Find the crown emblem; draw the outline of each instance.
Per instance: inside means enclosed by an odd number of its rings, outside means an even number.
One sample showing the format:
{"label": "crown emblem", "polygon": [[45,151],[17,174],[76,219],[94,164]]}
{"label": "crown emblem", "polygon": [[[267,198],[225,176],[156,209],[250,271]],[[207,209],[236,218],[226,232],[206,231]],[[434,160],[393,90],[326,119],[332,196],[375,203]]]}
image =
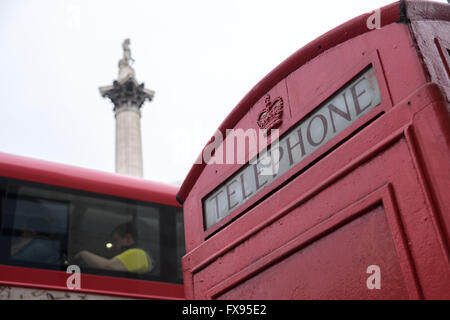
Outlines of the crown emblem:
{"label": "crown emblem", "polygon": [[281,124],[282,120],[283,106],[283,99],[280,97],[275,98],[272,102],[269,94],[267,94],[265,98],[265,102],[266,106],[261,112],[258,117],[257,123],[260,129],[266,129],[268,134],[270,134],[270,130],[276,127]]}

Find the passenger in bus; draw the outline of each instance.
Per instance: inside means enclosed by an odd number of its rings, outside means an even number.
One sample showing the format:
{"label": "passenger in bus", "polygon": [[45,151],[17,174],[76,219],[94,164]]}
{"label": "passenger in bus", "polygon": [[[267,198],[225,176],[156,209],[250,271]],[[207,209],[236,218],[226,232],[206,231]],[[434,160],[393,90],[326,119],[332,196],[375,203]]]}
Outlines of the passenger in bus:
{"label": "passenger in bus", "polygon": [[137,273],[146,273],[151,271],[153,267],[152,260],[146,251],[137,247],[136,243],[137,235],[136,231],[132,223],[127,223],[117,226],[112,233],[112,246],[122,252],[110,259],[105,258],[86,250],[81,251],[74,256],[72,263],[77,263],[89,267],[117,271],[121,271]]}
{"label": "passenger in bus", "polygon": [[55,241],[51,240],[48,235],[42,233],[42,230],[48,229],[49,222],[45,219],[41,217],[30,217],[26,222],[19,236],[14,239],[13,240],[11,248],[11,257],[15,260],[40,263],[55,264],[59,264],[60,254],[58,247],[55,245]]}

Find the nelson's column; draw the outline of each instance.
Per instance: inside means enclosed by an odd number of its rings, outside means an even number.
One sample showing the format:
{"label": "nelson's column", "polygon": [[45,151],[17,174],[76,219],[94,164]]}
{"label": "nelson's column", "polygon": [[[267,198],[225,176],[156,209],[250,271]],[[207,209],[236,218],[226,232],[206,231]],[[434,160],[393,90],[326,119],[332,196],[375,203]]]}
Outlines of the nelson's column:
{"label": "nelson's column", "polygon": [[100,92],[103,97],[107,97],[113,102],[116,121],[115,167],[116,173],[126,175],[138,177],[143,177],[143,171],[142,148],[140,124],[141,108],[146,99],[150,101],[153,99],[154,91],[144,88],[144,83],[139,84],[136,79],[134,69],[130,66],[134,60],[131,56],[129,45],[131,40],[127,39],[122,43],[123,51],[123,57],[119,62],[119,68],[118,79],[114,81],[112,85],[99,88]]}

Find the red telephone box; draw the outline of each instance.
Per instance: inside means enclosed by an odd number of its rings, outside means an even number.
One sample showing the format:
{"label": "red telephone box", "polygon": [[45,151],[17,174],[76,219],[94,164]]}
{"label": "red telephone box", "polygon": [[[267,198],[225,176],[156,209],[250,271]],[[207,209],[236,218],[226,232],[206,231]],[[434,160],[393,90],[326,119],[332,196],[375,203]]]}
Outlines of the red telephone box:
{"label": "red telephone box", "polygon": [[[200,156],[202,161],[192,167],[177,196],[184,205],[186,248],[183,264],[186,298],[191,299],[450,299],[449,247],[450,243],[450,5],[442,3],[407,1],[395,3],[356,18],[330,31],[293,54],[258,83],[231,112]],[[235,158],[237,129],[249,133],[246,138],[249,142],[252,130],[264,131],[257,140],[265,142],[264,149],[256,149],[246,144],[245,161],[220,163],[217,159]],[[212,154],[215,160],[206,164],[205,154]],[[270,132],[259,129],[278,129],[278,137]],[[222,152],[215,146],[235,146]],[[271,159],[270,166],[263,162],[263,154]]]}

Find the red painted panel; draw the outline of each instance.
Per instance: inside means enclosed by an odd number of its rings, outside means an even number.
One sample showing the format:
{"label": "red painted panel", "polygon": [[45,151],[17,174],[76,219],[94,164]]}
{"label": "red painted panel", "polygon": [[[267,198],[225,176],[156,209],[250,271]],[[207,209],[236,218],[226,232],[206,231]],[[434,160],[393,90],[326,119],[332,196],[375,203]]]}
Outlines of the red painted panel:
{"label": "red painted panel", "polygon": [[[216,298],[223,299],[239,299],[244,297],[251,299],[334,299],[338,297],[344,299],[403,299],[408,298],[406,287],[383,208],[380,205],[369,210],[356,219],[349,222],[335,231],[296,252],[229,291]],[[380,290],[373,289],[369,290],[366,283],[371,273],[367,274],[367,268],[373,265],[380,267]]]}

